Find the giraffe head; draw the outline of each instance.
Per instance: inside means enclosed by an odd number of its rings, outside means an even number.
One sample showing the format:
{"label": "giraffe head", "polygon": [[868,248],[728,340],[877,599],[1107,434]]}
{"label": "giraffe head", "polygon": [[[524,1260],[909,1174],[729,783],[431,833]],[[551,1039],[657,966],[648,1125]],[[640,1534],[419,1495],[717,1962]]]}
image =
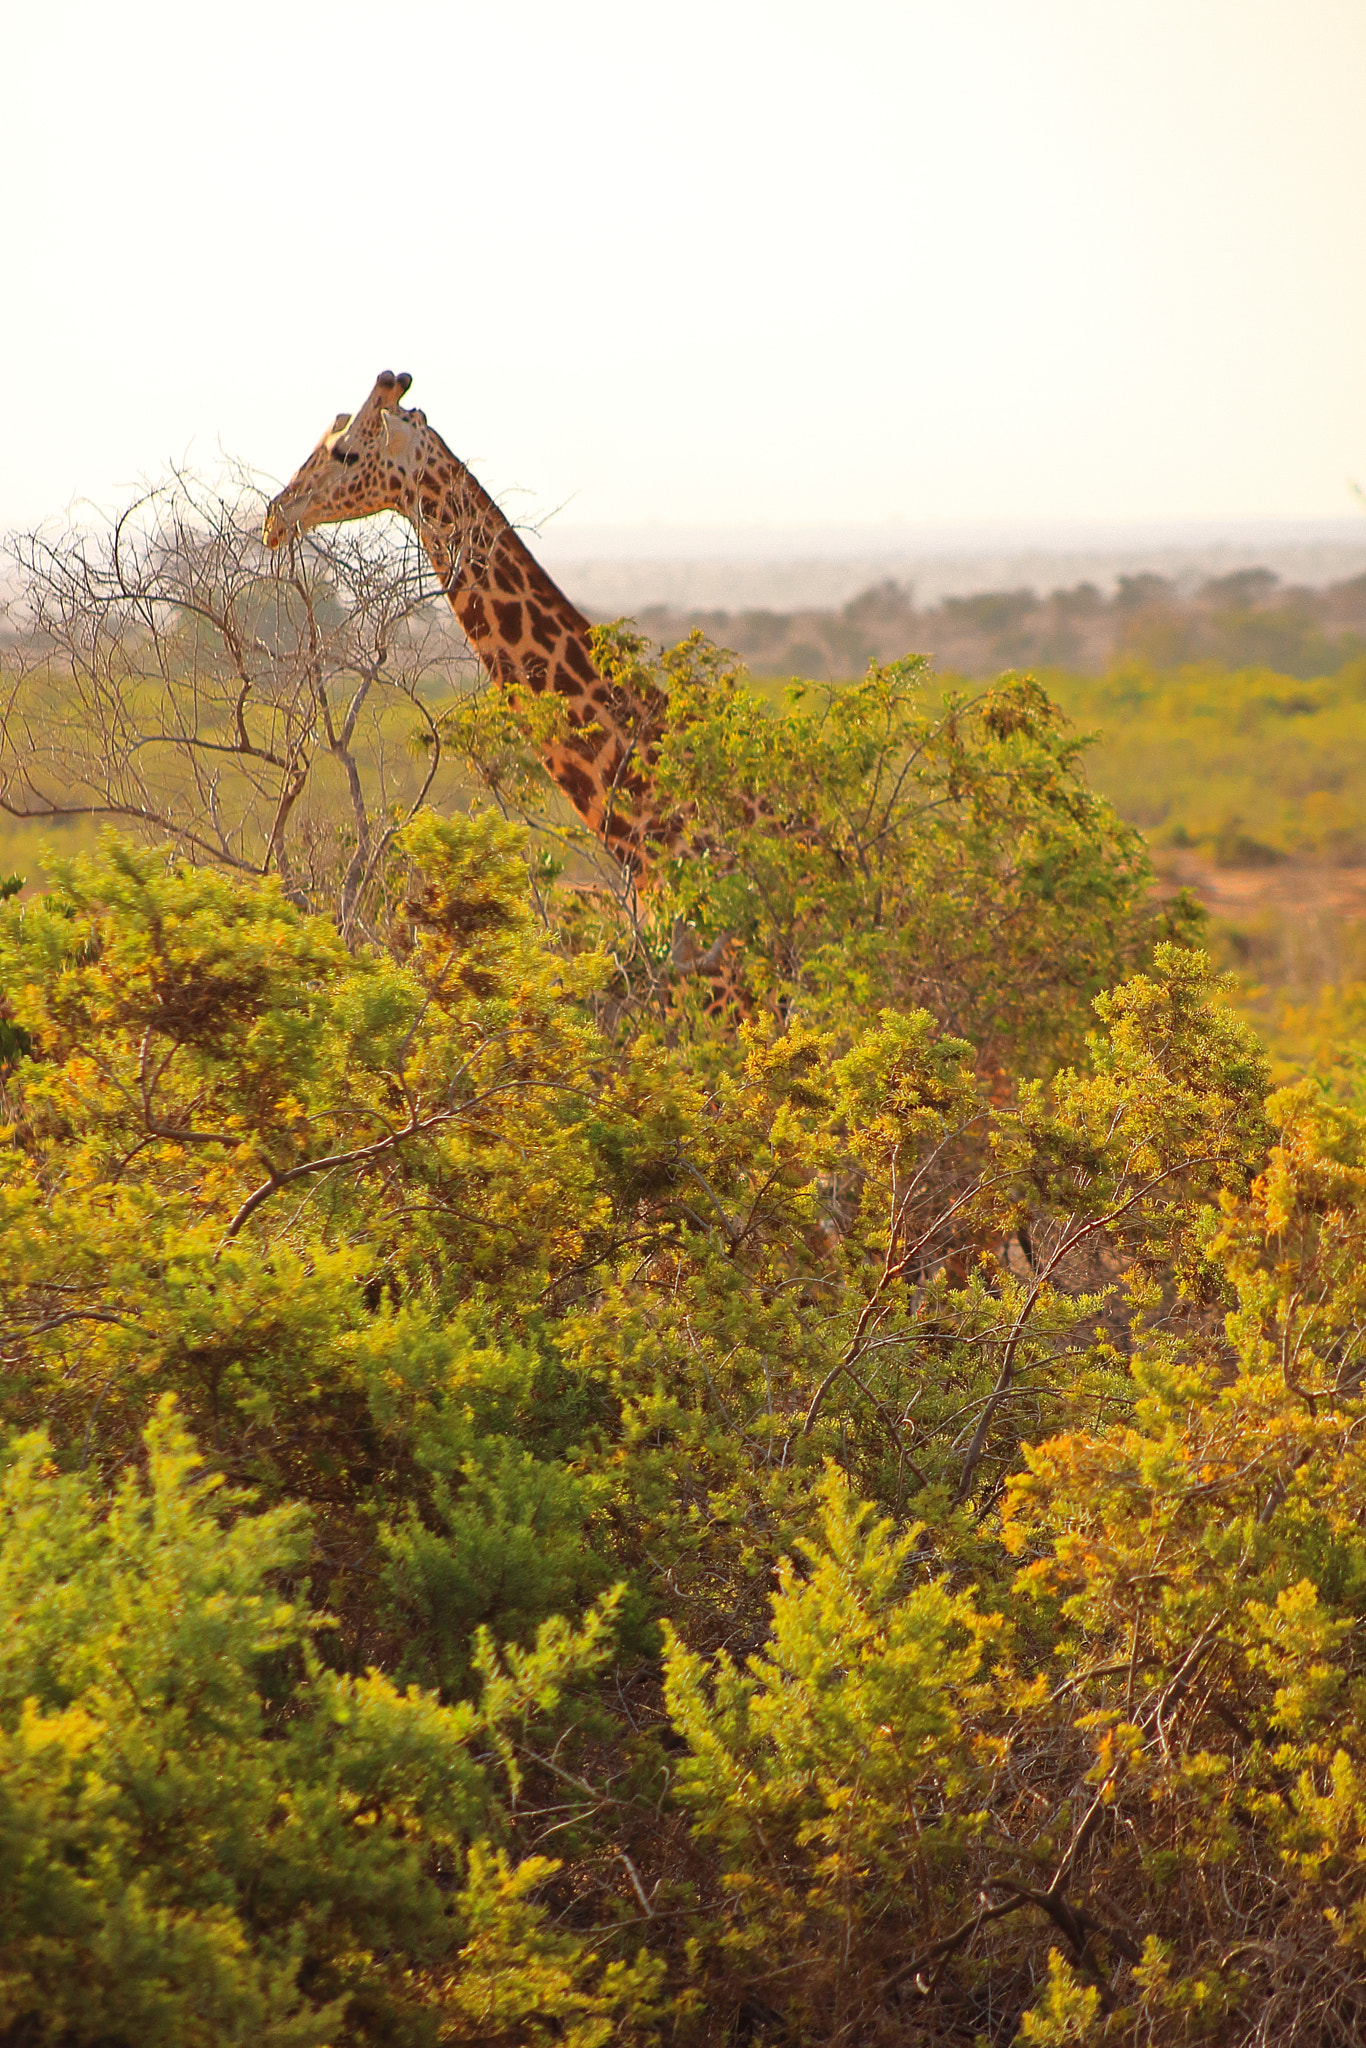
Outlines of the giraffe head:
{"label": "giraffe head", "polygon": [[357,414],[340,414],[284,489],[269,503],[264,522],[264,541],[273,550],[287,538],[323,524],[363,518],[384,509],[401,509],[412,502],[419,470],[419,444],[427,426],[423,413],[399,407],[412,381],[410,374],[383,371]]}

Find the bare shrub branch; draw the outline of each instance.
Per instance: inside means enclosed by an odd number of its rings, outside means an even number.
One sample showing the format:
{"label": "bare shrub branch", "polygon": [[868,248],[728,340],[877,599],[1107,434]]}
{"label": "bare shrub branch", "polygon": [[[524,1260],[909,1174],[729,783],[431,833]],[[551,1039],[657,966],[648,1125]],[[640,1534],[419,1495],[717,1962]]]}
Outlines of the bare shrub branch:
{"label": "bare shrub branch", "polygon": [[259,539],[266,492],[240,468],[216,483],[179,471],[101,528],[21,534],[9,544],[19,592],[9,613],[17,634],[0,671],[0,811],[25,821],[101,820],[174,845],[185,857],[243,874],[278,876],[297,905],[329,915],[349,940],[375,928],[386,849],[418,805],[459,794],[458,773],[442,743],[441,712],[471,686],[475,669],[420,550],[405,532],[371,524],[323,529],[273,557]]}

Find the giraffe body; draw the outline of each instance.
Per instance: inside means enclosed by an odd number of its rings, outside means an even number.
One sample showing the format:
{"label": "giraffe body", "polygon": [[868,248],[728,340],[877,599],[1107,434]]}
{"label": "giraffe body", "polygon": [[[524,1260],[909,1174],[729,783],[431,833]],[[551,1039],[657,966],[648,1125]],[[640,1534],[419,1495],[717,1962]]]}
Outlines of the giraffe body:
{"label": "giraffe body", "polygon": [[400,406],[412,378],[385,371],[355,417],[342,413],[267,511],[263,535],[270,548],[314,527],[395,510],[411,522],[469,641],[489,676],[512,700],[553,691],[564,707],[564,731],[541,750],[546,768],[583,822],[637,885],[646,880],[652,863],[682,849],[684,821],[662,810],[651,775],[667,707],[662,693],[631,697],[605,680],[594,664],[589,623],[538,563],[499,507],[418,411]]}

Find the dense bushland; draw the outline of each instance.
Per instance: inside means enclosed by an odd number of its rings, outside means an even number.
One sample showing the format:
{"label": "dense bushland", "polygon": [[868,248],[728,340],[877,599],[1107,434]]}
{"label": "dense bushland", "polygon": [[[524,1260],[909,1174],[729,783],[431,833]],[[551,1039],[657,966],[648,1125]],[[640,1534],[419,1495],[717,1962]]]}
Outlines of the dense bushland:
{"label": "dense bushland", "polygon": [[1238,977],[1237,1001],[1271,1045],[1280,1072],[1316,1070],[1355,1096],[1366,1027],[1366,753],[1361,712],[1366,674],[1366,577],[1319,589],[1285,589],[1268,571],[1250,570],[1213,580],[1188,595],[1157,575],[1123,578],[1110,597],[1088,584],[1042,597],[1028,590],[988,591],[922,609],[896,584],[865,591],[837,612],[646,613],[652,631],[669,634],[694,622],[742,655],[756,674],[848,676],[913,648],[930,653],[945,678],[995,676],[1006,668],[1029,669],[1096,745],[1089,755],[1088,778],[1150,841],[1162,881],[1191,887],[1214,911],[1209,940],[1215,958]]}
{"label": "dense bushland", "polygon": [[[1264,1055],[1208,970],[1189,905],[1153,910],[1143,843],[1084,782],[1075,732],[1030,681],[942,700],[913,662],[772,711],[699,639],[662,657],[615,629],[600,658],[667,686],[674,714],[661,771],[704,847],[641,905],[590,889],[515,730],[479,701],[447,716],[441,741],[531,826],[489,807],[395,821],[345,935],[282,880],[112,838],[0,907],[0,1369],[7,1434],[0,1508],[0,2039],[18,2044],[354,2043],[1353,2042],[1366,2024],[1361,1294],[1366,1280],[1366,1123],[1308,1083],[1269,1095]],[[678,935],[740,949],[746,1014],[709,1022]]]}

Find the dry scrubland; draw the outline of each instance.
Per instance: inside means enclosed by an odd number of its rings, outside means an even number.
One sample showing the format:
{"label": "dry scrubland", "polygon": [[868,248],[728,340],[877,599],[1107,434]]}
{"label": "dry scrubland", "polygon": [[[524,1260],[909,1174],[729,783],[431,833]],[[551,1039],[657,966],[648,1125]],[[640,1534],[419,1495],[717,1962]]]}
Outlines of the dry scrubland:
{"label": "dry scrubland", "polygon": [[941,670],[984,677],[1008,669],[1048,667],[1098,674],[1130,658],[1164,670],[1208,660],[1227,670],[1258,666],[1303,678],[1332,672],[1366,649],[1366,575],[1320,588],[1286,587],[1269,570],[1253,568],[1207,581],[1195,592],[1183,592],[1171,581],[1155,574],[1122,575],[1109,598],[1090,582],[1042,596],[1023,587],[948,598],[933,608],[917,609],[912,591],[891,581],[871,587],[837,610],[732,612],[646,608],[641,624],[664,641],[695,625],[739,653],[756,676],[799,674],[828,678],[857,674],[872,660],[893,660],[911,648],[932,653]]}
{"label": "dry scrubland", "polygon": [[[1220,966],[1238,976],[1240,1002],[1280,1060],[1340,1069],[1366,1021],[1366,576],[1318,589],[1283,587],[1269,571],[1253,569],[1217,579],[1185,596],[1161,576],[1127,576],[1108,599],[1090,584],[1040,597],[1028,590],[988,592],[917,611],[910,594],[892,583],[870,589],[837,611],[673,612],[657,606],[642,613],[642,628],[664,643],[696,628],[738,654],[766,697],[792,675],[839,679],[913,651],[927,653],[946,682],[967,685],[1010,671],[1030,670],[1091,742],[1086,758],[1088,778],[1147,838],[1163,889],[1190,887],[1210,911],[1209,940]],[[23,826],[0,814],[0,872],[35,872],[40,841],[59,851],[93,846],[98,827],[78,818]],[[469,678],[440,620],[419,661],[422,695],[436,705]],[[469,794],[470,779],[454,764],[445,770],[435,796],[446,805]],[[403,716],[388,707],[388,758],[401,760],[408,734]],[[376,756],[383,740],[372,724],[367,747]]]}
{"label": "dry scrubland", "polygon": [[1311,1066],[1349,1087],[1356,1043],[1366,1037],[1366,576],[1317,589],[1285,587],[1268,570],[1252,569],[1213,580],[1185,596],[1161,576],[1127,576],[1109,598],[1085,584],[1042,597],[1029,590],[987,592],[918,611],[909,593],[892,583],[870,589],[837,611],[645,612],[648,629],[666,637],[696,626],[739,653],[757,677],[848,675],[912,649],[928,652],[949,680],[989,679],[1007,670],[1030,670],[1094,744],[1087,755],[1087,776],[1147,838],[1163,888],[1191,888],[1210,912],[1209,942],[1221,966],[1238,976],[1239,999],[1286,1072]]}
{"label": "dry scrubland", "polygon": [[[320,537],[277,573],[231,507],[215,522],[174,492],[119,555],[83,541],[30,561],[39,619],[5,657],[0,786],[8,803],[96,806],[124,827],[0,909],[0,2048],[1195,2048],[1348,2048],[1366,2036],[1366,1130],[1355,1063],[1357,878],[1366,862],[1359,590],[1285,601],[1255,581],[1195,599],[981,600],[941,664],[1076,663],[962,688],[899,659],[837,684],[759,693],[701,638],[661,651],[624,627],[598,629],[593,657],[626,698],[666,689],[671,713],[654,772],[699,839],[641,909],[610,888],[538,769],[554,706],[512,716],[469,681],[421,573],[367,530]],[[675,968],[683,933],[739,936],[750,997],[743,1028]],[[1201,887],[1282,1072],[1212,979],[1183,876]],[[6,842],[13,867],[33,872],[34,824]]]}

